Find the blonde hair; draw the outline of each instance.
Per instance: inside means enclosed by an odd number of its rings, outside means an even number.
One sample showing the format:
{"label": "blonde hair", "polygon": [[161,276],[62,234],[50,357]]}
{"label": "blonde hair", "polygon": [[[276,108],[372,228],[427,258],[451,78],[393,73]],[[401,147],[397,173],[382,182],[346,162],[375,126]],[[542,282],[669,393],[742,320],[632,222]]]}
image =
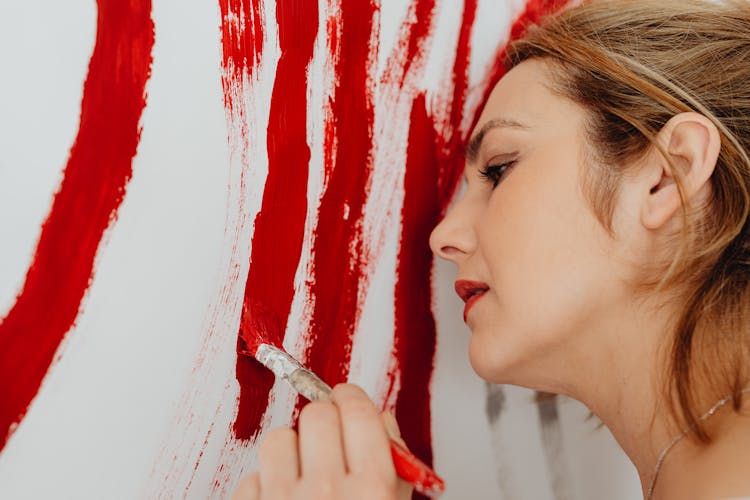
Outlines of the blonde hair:
{"label": "blonde hair", "polygon": [[743,385],[747,383],[750,354],[750,184],[750,5],[749,1],[652,0],[605,0],[578,6],[555,17],[546,18],[510,47],[505,65],[509,68],[531,58],[543,58],[561,71],[554,71],[555,91],[584,107],[588,112],[586,131],[593,159],[582,183],[593,209],[603,226],[612,232],[612,218],[620,180],[653,147],[663,152],[656,141],[657,134],[669,119],[680,112],[694,111],[707,117],[721,133],[721,151],[711,180],[712,200],[707,210],[693,211],[686,199],[679,170],[671,168],[682,199],[682,234],[673,259],[653,284],[653,289],[679,286],[683,305],[672,339],[665,395],[676,420],[681,417],[702,443],[711,441],[698,417],[705,408],[698,408],[697,378],[706,377],[707,386],[718,395],[732,394],[734,410],[740,409]]}

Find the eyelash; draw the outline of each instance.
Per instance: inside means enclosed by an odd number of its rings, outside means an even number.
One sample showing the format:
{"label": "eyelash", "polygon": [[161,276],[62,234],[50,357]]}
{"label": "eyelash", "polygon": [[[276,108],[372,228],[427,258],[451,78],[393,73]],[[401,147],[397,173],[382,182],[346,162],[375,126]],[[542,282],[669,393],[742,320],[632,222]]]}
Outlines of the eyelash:
{"label": "eyelash", "polygon": [[516,161],[510,161],[497,165],[488,165],[479,171],[480,176],[487,182],[492,183],[493,188],[497,187],[509,170],[515,165]]}

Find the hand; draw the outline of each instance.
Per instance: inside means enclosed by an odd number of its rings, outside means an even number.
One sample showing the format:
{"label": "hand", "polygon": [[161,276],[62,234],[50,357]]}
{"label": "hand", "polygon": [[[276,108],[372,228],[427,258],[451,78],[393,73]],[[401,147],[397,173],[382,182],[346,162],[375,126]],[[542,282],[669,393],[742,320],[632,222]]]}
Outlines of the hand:
{"label": "hand", "polygon": [[259,448],[260,470],[244,478],[233,495],[233,500],[295,500],[300,499],[351,500],[394,500],[411,498],[411,486],[397,477],[392,461],[386,425],[391,429],[396,421],[388,414],[380,415],[372,402],[360,387],[341,383],[332,390],[332,402],[311,402],[302,409],[299,421],[299,433],[287,427],[271,430]]}

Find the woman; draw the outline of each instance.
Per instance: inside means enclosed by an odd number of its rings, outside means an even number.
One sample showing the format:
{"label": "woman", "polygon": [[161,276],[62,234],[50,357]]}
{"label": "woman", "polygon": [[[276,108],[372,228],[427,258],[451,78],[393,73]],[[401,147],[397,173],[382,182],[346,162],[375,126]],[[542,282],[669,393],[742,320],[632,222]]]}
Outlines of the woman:
{"label": "woman", "polygon": [[[467,302],[466,321],[471,330],[470,358],[474,370],[486,380],[567,395],[583,402],[606,424],[636,467],[646,499],[724,498],[750,496],[750,396],[750,329],[750,3],[688,0],[635,0],[591,3],[548,20],[512,46],[507,60],[510,70],[493,90],[467,145],[466,192],[431,235],[433,253],[458,265],[457,293]],[[342,385],[334,389],[334,404],[309,404],[302,413],[298,435],[289,429],[272,432],[260,449],[260,472],[245,479],[236,498],[401,498],[409,494],[393,473],[383,422],[369,399],[357,387]]]}

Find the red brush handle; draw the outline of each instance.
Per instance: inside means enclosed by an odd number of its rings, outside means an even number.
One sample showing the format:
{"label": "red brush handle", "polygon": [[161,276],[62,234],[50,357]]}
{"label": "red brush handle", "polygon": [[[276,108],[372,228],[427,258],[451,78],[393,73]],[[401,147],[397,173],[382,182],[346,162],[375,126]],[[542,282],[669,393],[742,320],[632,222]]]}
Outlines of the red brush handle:
{"label": "red brush handle", "polygon": [[409,451],[402,445],[393,439],[391,439],[391,452],[395,468],[399,477],[414,485],[416,491],[424,495],[430,496],[434,498],[443,493],[445,488],[444,481],[427,465]]}

